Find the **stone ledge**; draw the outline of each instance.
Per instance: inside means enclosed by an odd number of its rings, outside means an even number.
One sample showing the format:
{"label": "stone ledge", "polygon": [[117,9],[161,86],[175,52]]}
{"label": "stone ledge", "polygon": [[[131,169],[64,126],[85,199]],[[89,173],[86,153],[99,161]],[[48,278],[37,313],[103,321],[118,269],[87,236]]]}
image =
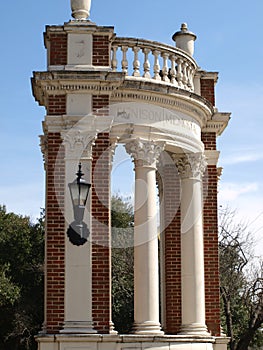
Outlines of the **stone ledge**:
{"label": "stone ledge", "polygon": [[184,342],[191,343],[213,343],[217,340],[218,343],[221,338],[223,343],[226,338],[209,336],[187,335],[165,335],[161,336],[141,335],[132,334],[128,335],[118,335],[86,334],[58,334],[52,335],[44,334],[40,334],[35,338],[42,342],[49,341],[51,340],[61,342],[61,341],[66,342],[104,342],[127,343],[162,343]]}
{"label": "stone ledge", "polygon": [[41,334],[35,338],[39,344],[39,350],[226,350],[227,348],[228,338],[224,337],[202,336],[170,335],[157,336],[143,335],[104,335],[100,334],[96,335],[80,334],[66,334],[49,335]]}

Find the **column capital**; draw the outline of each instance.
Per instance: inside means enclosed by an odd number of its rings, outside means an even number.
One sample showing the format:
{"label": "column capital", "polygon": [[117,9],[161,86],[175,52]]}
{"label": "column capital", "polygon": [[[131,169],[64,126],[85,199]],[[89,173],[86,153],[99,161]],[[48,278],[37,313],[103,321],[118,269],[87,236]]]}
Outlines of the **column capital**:
{"label": "column capital", "polygon": [[188,179],[190,178],[200,180],[204,174],[207,166],[206,156],[202,153],[193,153],[191,154],[185,154],[181,156],[179,156],[176,154],[173,155],[173,158],[177,167],[179,175],[180,175],[181,179]]}
{"label": "column capital", "polygon": [[159,160],[159,157],[164,148],[165,143],[163,142],[157,142],[145,140],[142,140],[138,138],[127,142],[125,146],[127,153],[128,153],[133,157],[135,165],[138,166],[144,166],[156,168],[156,165]]}
{"label": "column capital", "polygon": [[92,133],[92,134],[84,132],[80,130],[79,130],[74,129],[69,131],[63,132],[61,134],[65,148],[66,153],[65,151],[66,157],[68,159],[79,159],[81,158],[92,159],[92,146],[93,146],[97,136],[96,132]]}

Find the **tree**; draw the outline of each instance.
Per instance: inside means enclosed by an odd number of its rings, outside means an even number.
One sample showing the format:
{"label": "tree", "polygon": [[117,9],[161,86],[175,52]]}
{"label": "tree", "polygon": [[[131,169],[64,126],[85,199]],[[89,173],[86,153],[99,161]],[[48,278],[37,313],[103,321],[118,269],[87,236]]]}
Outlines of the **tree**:
{"label": "tree", "polygon": [[0,348],[7,350],[31,350],[36,349],[36,344],[34,340],[34,336],[41,327],[43,320],[43,270],[44,248],[44,234],[43,215],[36,223],[32,223],[29,218],[7,212],[5,206],[0,206],[0,308]]}
{"label": "tree", "polygon": [[117,331],[122,334],[127,333],[131,330],[133,323],[133,297],[134,293],[133,280],[133,209],[130,203],[126,201],[124,201],[122,197],[118,195],[114,195],[111,200],[112,208],[111,212],[112,230],[112,285],[113,307],[112,311],[113,313],[113,322]]}
{"label": "tree", "polygon": [[258,346],[263,344],[262,328],[263,318],[263,264],[260,258],[255,259],[253,255],[253,238],[247,227],[244,223],[236,223],[235,217],[235,213],[227,208],[220,211],[219,238],[220,266],[220,279],[221,277],[220,287],[222,307],[222,318],[226,333],[230,340],[229,346],[231,350],[247,350],[250,345]]}

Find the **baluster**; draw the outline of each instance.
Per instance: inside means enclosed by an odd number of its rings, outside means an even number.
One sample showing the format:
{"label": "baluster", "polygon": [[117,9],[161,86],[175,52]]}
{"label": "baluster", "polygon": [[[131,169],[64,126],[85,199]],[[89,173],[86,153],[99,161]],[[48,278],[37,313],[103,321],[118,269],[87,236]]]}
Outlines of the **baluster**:
{"label": "baluster", "polygon": [[169,78],[168,77],[168,64],[167,62],[169,55],[168,53],[162,53],[163,62],[162,75],[162,80],[166,82],[170,82]]}
{"label": "baluster", "polygon": [[187,81],[188,83],[187,74],[187,67],[188,65],[186,61],[183,61],[182,68],[182,72],[183,76],[182,77],[183,85],[185,86],[183,86],[186,90],[187,88]]}
{"label": "baluster", "polygon": [[140,47],[135,46],[134,48],[133,46],[134,57],[133,66],[134,70],[133,72],[133,76],[138,77],[142,76],[140,74],[140,62],[138,58],[138,54],[140,50]]}
{"label": "baluster", "polygon": [[175,55],[171,55],[170,59],[171,61],[171,68],[170,72],[171,78],[171,84],[178,86],[176,78],[176,57]]}
{"label": "baluster", "polygon": [[177,78],[178,86],[181,87],[182,87],[183,83],[182,85],[182,77],[183,79],[182,70],[182,64],[183,60],[180,58],[178,58],[177,61]]}
{"label": "baluster", "polygon": [[118,62],[117,59],[117,53],[118,47],[116,46],[112,46],[112,58],[111,63],[112,71],[115,72],[117,71]]}
{"label": "baluster", "polygon": [[190,65],[188,68],[188,84],[190,91],[193,91],[194,90],[193,75],[193,71],[194,71],[192,67]]}
{"label": "baluster", "polygon": [[187,90],[191,90],[191,79],[190,81],[191,77],[190,79],[191,71],[191,66],[190,68],[189,63],[186,68],[187,85]]}
{"label": "baluster", "polygon": [[145,56],[144,59],[144,66],[143,64],[144,72],[143,77],[149,79],[151,79],[150,70],[150,63],[148,57],[149,54],[151,50],[148,48],[144,48],[143,51]]}
{"label": "baluster", "polygon": [[154,59],[154,75],[153,79],[157,80],[161,80],[160,73],[159,75],[160,71],[160,67],[159,60],[160,51],[156,50],[153,51]]}
{"label": "baluster", "polygon": [[126,76],[128,73],[128,63],[127,56],[128,46],[122,46],[121,48],[123,55],[122,62],[121,60],[122,68],[122,72],[124,72]]}

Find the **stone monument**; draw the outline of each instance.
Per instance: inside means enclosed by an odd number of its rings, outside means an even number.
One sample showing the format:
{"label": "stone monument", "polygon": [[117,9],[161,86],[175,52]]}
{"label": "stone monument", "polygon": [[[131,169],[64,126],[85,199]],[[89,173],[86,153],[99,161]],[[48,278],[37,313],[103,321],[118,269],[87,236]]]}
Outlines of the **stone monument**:
{"label": "stone monument", "polygon": [[[216,140],[228,124],[230,113],[220,113],[215,106],[215,86],[219,73],[202,70],[193,57],[196,36],[189,31],[185,22],[173,36],[176,46],[143,39],[118,37],[111,26],[100,26],[88,20],[91,2],[87,0],[71,0],[72,20],[62,25],[47,26],[44,38],[47,55],[47,71],[33,73],[32,80],[33,94],[37,102],[46,109],[41,140],[46,176],[45,318],[42,331],[37,335],[39,350],[142,350],[146,349],[163,350],[191,349],[202,350],[226,350],[227,338],[221,333],[220,322],[217,210],[217,164],[219,153],[216,147]],[[111,273],[111,236],[110,197],[112,156],[117,145],[123,145],[134,162],[135,181],[134,224],[134,326],[132,334],[117,334],[112,321]],[[76,241],[67,235],[76,215],[72,205],[73,195],[68,186],[73,183],[81,163],[75,185],[92,184],[89,194],[81,208],[89,234]],[[161,225],[158,224],[156,198],[158,188]],[[81,230],[75,233],[82,236]]]}

